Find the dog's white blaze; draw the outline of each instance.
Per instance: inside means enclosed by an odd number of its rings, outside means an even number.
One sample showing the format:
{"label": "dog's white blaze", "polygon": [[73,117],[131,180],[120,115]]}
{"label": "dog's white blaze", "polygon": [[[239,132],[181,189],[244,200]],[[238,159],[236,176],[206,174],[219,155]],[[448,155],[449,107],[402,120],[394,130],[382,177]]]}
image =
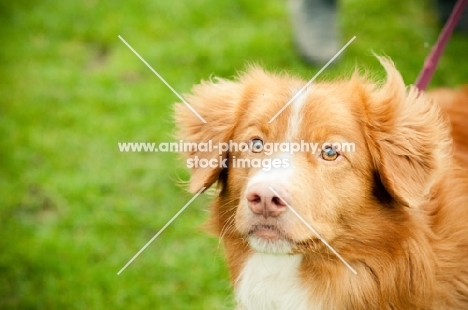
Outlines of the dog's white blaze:
{"label": "dog's white blaze", "polygon": [[291,141],[297,134],[299,130],[302,120],[302,116],[301,111],[308,93],[308,89],[306,89],[300,93],[294,100],[291,104],[291,114],[289,119],[288,130],[286,137],[287,140]]}
{"label": "dog's white blaze", "polygon": [[288,153],[277,153],[279,154],[274,154],[274,158],[277,158],[282,160],[286,159],[288,163],[288,167],[283,167],[273,168],[270,170],[259,169],[250,179],[247,185],[247,189],[254,184],[264,182],[281,183],[287,187],[289,187],[290,183],[290,179],[292,178],[293,174],[292,156]]}
{"label": "dog's white blaze", "polygon": [[[288,163],[288,167],[272,168],[270,171],[260,170],[252,177],[247,185],[247,188],[253,184],[260,182],[275,180],[277,182],[283,183],[288,189],[289,187],[291,178],[293,174],[293,166],[291,153],[287,152],[284,153],[281,152],[274,154],[275,158],[283,159],[287,159]],[[308,93],[308,89],[306,89],[298,95],[291,104],[291,113],[288,125],[287,135],[286,133],[285,141],[291,141],[292,138],[297,135],[302,121],[302,116],[301,111]]]}
{"label": "dog's white blaze", "polygon": [[303,285],[299,277],[299,267],[302,259],[302,255],[279,255],[255,253],[249,257],[236,282],[235,291],[237,303],[239,304],[238,309],[255,310],[261,309],[276,310],[318,310],[323,308],[318,304],[313,305],[307,294],[308,290]]}

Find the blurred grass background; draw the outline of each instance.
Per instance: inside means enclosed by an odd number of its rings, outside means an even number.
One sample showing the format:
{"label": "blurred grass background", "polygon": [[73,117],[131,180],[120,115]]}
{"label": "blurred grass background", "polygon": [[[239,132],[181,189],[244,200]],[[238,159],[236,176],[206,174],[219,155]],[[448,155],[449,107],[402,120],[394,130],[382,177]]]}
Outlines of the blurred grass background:
{"label": "blurred grass background", "polygon": [[[201,196],[119,276],[115,273],[192,197],[177,184],[189,177],[175,153],[119,153],[117,142],[169,142],[173,133],[172,106],[177,99],[116,36],[121,35],[180,93],[188,92],[192,85],[212,75],[231,77],[249,62],[259,63],[269,69],[291,71],[309,79],[321,68],[302,63],[293,46],[287,3],[283,0],[104,1],[92,0],[77,1],[19,0],[0,3],[0,146],[0,309],[231,309],[233,304],[227,271],[217,239],[209,236],[199,227],[206,217],[208,198]],[[342,0],[339,19],[343,45],[353,36],[358,36],[337,62],[323,73],[321,80],[350,73],[356,65],[381,72],[372,52],[392,57],[408,84],[413,83],[440,29],[433,3],[425,0],[398,1]],[[468,81],[467,51],[468,39],[462,35],[455,35],[449,44],[431,85],[454,86]]]}

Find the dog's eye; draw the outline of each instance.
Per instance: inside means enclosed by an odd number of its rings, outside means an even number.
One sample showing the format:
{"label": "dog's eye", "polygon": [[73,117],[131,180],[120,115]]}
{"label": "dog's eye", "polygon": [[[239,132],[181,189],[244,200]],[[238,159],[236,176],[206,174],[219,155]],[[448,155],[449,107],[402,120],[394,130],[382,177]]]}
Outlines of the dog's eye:
{"label": "dog's eye", "polygon": [[257,138],[253,139],[252,138],[249,142],[249,145],[251,152],[256,153],[260,153],[263,149],[263,142],[261,139]]}
{"label": "dog's eye", "polygon": [[327,146],[322,150],[321,155],[322,159],[326,160],[327,161],[333,161],[337,159],[339,155],[338,151],[332,146]]}

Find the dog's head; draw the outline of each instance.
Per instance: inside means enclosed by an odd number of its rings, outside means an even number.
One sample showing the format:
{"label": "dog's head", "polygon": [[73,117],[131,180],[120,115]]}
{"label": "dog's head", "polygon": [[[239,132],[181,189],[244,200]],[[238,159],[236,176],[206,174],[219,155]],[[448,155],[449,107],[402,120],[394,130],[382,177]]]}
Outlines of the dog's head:
{"label": "dog's head", "polygon": [[[213,150],[194,150],[186,154],[191,166],[190,191],[195,192],[218,181],[219,187],[218,196],[213,208],[211,223],[227,236],[233,236],[247,241],[254,250],[273,253],[287,253],[319,251],[321,244],[316,233],[343,250],[360,242],[380,244],[384,235],[393,234],[397,236],[404,232],[409,213],[417,208],[428,198],[432,185],[443,172],[450,158],[451,147],[446,123],[440,116],[438,108],[413,88],[407,90],[400,75],[390,60],[379,58],[387,73],[387,80],[381,86],[355,74],[349,79],[331,83],[314,83],[299,93],[305,82],[290,76],[269,74],[258,68],[252,68],[234,81],[220,79],[195,86],[191,95],[186,96],[187,101],[208,123],[203,122],[183,104],[176,105],[176,122],[179,129],[177,137],[188,142],[212,142]],[[230,144],[228,149],[216,146]]]}

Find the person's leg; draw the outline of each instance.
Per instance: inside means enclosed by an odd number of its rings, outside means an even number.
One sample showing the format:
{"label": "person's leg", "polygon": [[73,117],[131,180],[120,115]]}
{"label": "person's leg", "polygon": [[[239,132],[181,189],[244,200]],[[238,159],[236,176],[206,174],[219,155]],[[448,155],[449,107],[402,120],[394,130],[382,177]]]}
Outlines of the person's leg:
{"label": "person's leg", "polygon": [[291,0],[292,21],[295,43],[300,53],[308,62],[319,65],[327,63],[339,50],[338,41],[337,8],[336,0]]}

